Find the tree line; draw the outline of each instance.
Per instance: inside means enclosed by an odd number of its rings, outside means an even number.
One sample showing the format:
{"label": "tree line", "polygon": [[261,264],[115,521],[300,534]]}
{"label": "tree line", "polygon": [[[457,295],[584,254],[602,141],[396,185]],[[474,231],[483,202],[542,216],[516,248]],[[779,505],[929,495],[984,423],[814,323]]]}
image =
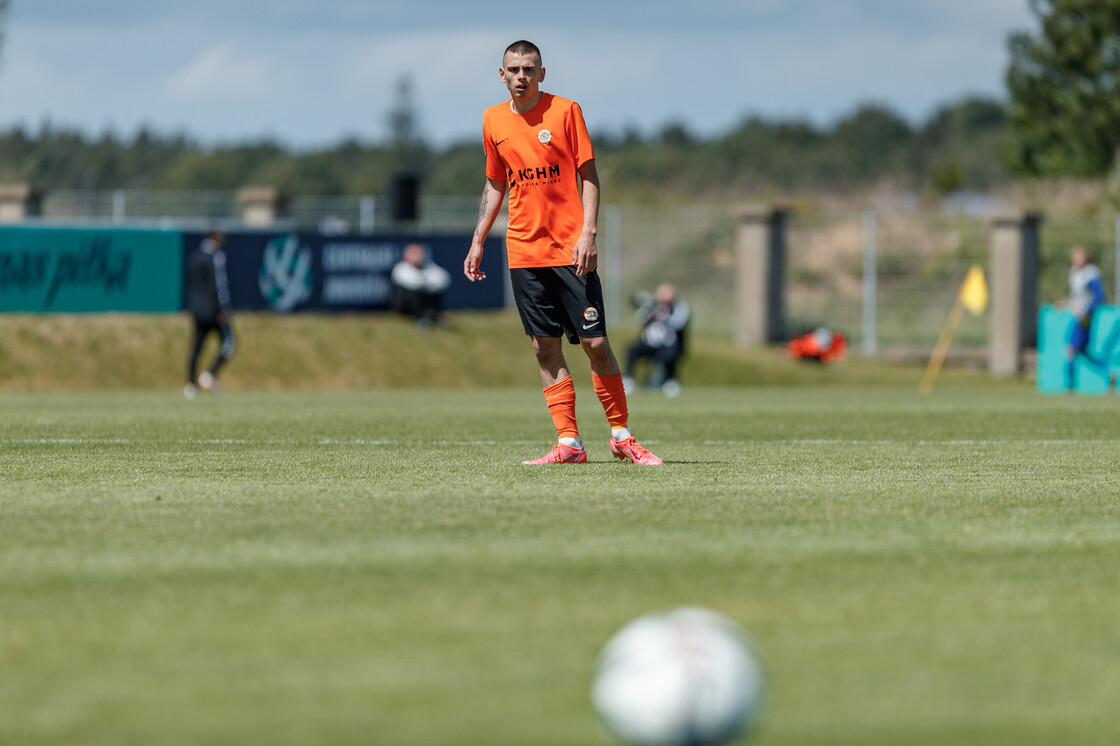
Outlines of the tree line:
{"label": "tree line", "polygon": [[[736,196],[766,190],[783,191],[849,189],[885,181],[909,188],[928,188],[943,192],[987,188],[1010,178],[1003,156],[1011,148],[1007,106],[995,100],[969,99],[940,109],[926,122],[915,127],[885,105],[866,105],[829,127],[817,127],[805,121],[749,118],[724,135],[700,139],[681,124],[670,123],[646,138],[635,131],[592,133],[603,184],[622,196],[634,198],[695,194]],[[128,137],[105,133],[97,136],[44,124],[35,130],[19,127],[0,132],[0,182],[25,181],[46,189],[100,189],[131,188],[227,190],[250,184],[268,184],[298,194],[384,194],[392,177],[404,168],[419,174],[426,195],[473,195],[479,193],[484,171],[482,142],[464,142],[437,149],[415,139],[391,137],[383,143],[347,139],[327,148],[295,150],[270,139],[209,147],[184,134],[163,134],[145,128]]]}

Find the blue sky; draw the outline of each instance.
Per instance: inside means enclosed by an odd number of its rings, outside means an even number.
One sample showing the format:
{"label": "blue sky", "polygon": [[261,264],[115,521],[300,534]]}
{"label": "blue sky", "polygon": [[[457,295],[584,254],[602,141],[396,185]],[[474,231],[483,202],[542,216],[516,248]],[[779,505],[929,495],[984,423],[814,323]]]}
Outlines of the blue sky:
{"label": "blue sky", "polygon": [[825,126],[869,101],[888,105],[915,123],[923,120],[939,106],[973,94],[1002,97],[1008,33],[1036,27],[1025,0],[575,0],[525,3],[486,3],[470,0],[192,0],[182,3],[133,0],[12,0],[0,66],[0,126],[54,124],[129,135],[143,124],[164,132],[183,132],[209,143],[239,141],[266,135],[298,148],[329,145],[351,135],[367,141],[384,139],[397,81],[409,77],[423,136],[436,145],[478,138],[482,109],[507,97],[497,75],[501,52],[509,42],[526,37],[541,46],[547,71],[544,89],[580,101],[592,131],[635,127],[648,135],[670,122],[682,122],[699,135],[727,131],[748,115],[804,118]]}

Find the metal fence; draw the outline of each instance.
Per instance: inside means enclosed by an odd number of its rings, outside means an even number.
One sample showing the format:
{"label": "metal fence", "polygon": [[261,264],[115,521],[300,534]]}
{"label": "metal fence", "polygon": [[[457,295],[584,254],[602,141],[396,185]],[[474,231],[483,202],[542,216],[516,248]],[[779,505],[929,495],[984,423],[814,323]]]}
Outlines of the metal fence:
{"label": "metal fence", "polygon": [[652,291],[660,282],[671,281],[692,308],[693,330],[728,338],[734,333],[734,240],[736,223],[733,211],[725,207],[690,206],[607,206],[603,212],[598,242],[601,254],[600,271],[606,291],[608,321],[614,326],[633,322],[634,296],[640,291]]}
{"label": "metal fence", "polygon": [[[798,209],[787,217],[785,267],[785,320],[789,334],[823,325],[846,332],[856,349],[871,350],[893,347],[928,347],[934,345],[970,265],[988,266],[990,220],[967,211],[918,207],[874,212]],[[607,291],[608,317],[613,326],[632,324],[634,294],[672,280],[693,308],[694,331],[720,339],[735,336],[735,207],[689,204],[668,206],[603,206],[600,222],[600,271]],[[42,203],[43,221],[200,227],[206,225],[237,225],[240,217],[235,191],[50,191]],[[293,196],[280,227],[338,233],[379,231],[471,234],[478,219],[478,198],[421,196],[418,220],[400,224],[391,220],[389,200],[375,195],[361,196]],[[1087,245],[1116,297],[1120,297],[1120,279],[1117,275],[1118,220],[1115,216],[1047,214],[1041,228],[1039,295],[1041,304],[1066,297],[1070,247]],[[988,343],[988,319],[966,316],[956,334],[955,345],[981,347]],[[501,217],[494,233],[505,230]]]}
{"label": "metal fence", "polygon": [[[824,326],[844,332],[856,348],[871,352],[886,348],[930,348],[936,343],[969,268],[976,263],[988,273],[991,222],[989,217],[953,210],[923,209],[871,212],[802,209],[788,215],[785,237],[785,327],[790,335]],[[673,281],[693,307],[696,329],[713,336],[731,338],[735,333],[734,263],[735,209],[694,206],[680,207],[607,207],[600,233],[600,246],[607,249],[603,272],[608,291],[608,311],[617,322],[630,320],[627,300],[639,289],[649,290],[660,281]],[[1044,217],[1039,248],[1039,304],[1050,303],[1066,298],[1070,247],[1087,245],[1116,298],[1120,298],[1120,279],[1116,271],[1119,250],[1117,217],[1055,214]],[[955,334],[956,347],[983,347],[988,344],[989,319],[966,315]]]}
{"label": "metal fence", "polygon": [[[131,190],[60,190],[47,193],[42,202],[42,220],[51,222],[111,223],[117,225],[150,225],[195,228],[211,226],[231,227],[240,223],[241,215],[236,192],[212,190]],[[328,196],[300,195],[289,198],[279,225],[284,228],[332,233],[388,231],[415,232],[472,232],[477,218],[478,198],[438,196],[420,197],[418,221],[393,221],[389,199],[373,195],[355,196]]]}
{"label": "metal fence", "polygon": [[[933,346],[954,302],[957,291],[971,264],[987,265],[989,241],[984,221],[961,214],[906,212],[887,213],[806,213],[794,215],[790,222],[787,247],[787,325],[791,334],[821,325],[842,331],[857,345],[868,352],[883,347]],[[957,344],[981,346],[987,343],[987,320],[965,317],[956,335]]]}

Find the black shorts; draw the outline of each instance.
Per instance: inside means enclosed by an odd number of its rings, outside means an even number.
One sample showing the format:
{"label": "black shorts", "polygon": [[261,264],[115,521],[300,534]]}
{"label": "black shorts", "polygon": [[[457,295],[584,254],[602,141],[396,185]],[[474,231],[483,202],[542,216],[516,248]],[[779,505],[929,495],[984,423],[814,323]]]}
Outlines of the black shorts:
{"label": "black shorts", "polygon": [[575,266],[560,266],[556,267],[518,268],[510,270],[514,299],[527,335],[543,337],[567,337],[572,344],[579,344],[579,337],[606,337],[606,328],[602,287],[597,272],[593,271],[581,277],[577,275]]}

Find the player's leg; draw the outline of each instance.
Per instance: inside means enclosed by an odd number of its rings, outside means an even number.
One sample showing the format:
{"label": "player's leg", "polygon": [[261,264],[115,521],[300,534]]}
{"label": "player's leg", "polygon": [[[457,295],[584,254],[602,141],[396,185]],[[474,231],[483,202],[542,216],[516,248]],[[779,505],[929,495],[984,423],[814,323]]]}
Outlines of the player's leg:
{"label": "player's leg", "polygon": [[542,457],[522,462],[526,464],[585,463],[586,455],[578,429],[575,413],[576,391],[564,358],[561,338],[532,336],[533,348],[537,358],[544,397],[557,432],[557,443],[549,453]]}
{"label": "player's leg", "polygon": [[236,349],[236,339],[229,323],[219,325],[218,330],[221,337],[221,345],[219,349],[218,354],[211,367],[210,372],[212,376],[216,377],[220,369],[233,355]]}
{"label": "player's leg", "polygon": [[627,351],[624,377],[633,378],[638,364],[643,360],[647,358],[650,352],[650,348],[640,341],[631,345]]}
{"label": "player's leg", "polygon": [[194,328],[191,349],[188,360],[188,379],[184,389],[184,394],[188,399],[193,399],[197,393],[197,373],[199,357],[208,332],[208,325],[197,319],[193,319]]}
{"label": "player's leg", "polygon": [[565,378],[569,378],[570,374],[563,352],[563,340],[559,337],[544,337],[533,335],[531,338],[534,352],[538,365],[542,387],[546,388]]}
{"label": "player's leg", "polygon": [[637,387],[637,383],[635,374],[640,363],[649,359],[653,353],[653,349],[640,340],[631,345],[627,351],[626,362],[623,377],[624,387],[627,394],[632,393]]}
{"label": "player's leg", "polygon": [[393,286],[391,298],[391,306],[394,311],[402,315],[415,319],[420,319],[420,304],[418,294],[416,291],[403,288],[399,286]]}
{"label": "player's leg", "polygon": [[665,380],[676,379],[677,364],[681,357],[681,351],[677,345],[671,345],[661,348],[658,352],[657,357],[664,370]]}
{"label": "player's leg", "polygon": [[[612,436],[621,439],[629,436],[627,402],[623,377],[612,348],[606,333],[605,324],[600,323],[595,336],[579,336],[579,342],[590,363],[594,387],[612,429]],[[581,279],[593,278],[588,292],[582,296],[576,294],[575,308],[601,308],[602,300],[601,289],[598,289],[598,277],[593,273]]]}
{"label": "player's leg", "polygon": [[522,462],[528,464],[583,463],[587,458],[579,435],[575,414],[575,391],[563,352],[564,325],[556,316],[556,305],[550,298],[552,291],[548,268],[516,268],[510,271],[515,300],[525,331],[531,338],[546,404],[557,430],[558,442],[549,453],[540,458]]}
{"label": "player's leg", "polygon": [[236,348],[236,341],[229,323],[220,324],[215,322],[208,327],[207,333],[213,332],[219,335],[221,342],[215,357],[209,369],[199,375],[198,384],[199,388],[208,392],[217,393],[219,389],[217,378],[218,372],[233,354]]}
{"label": "player's leg", "polygon": [[589,360],[593,373],[604,376],[621,375],[620,368],[614,355],[608,337],[604,335],[599,337],[581,337],[579,341],[582,348]]}
{"label": "player's leg", "polygon": [[1079,320],[1074,320],[1069,335],[1069,342],[1067,350],[1066,373],[1066,390],[1073,391],[1076,387],[1075,373],[1077,356],[1085,352],[1089,339],[1089,328]]}
{"label": "player's leg", "polygon": [[611,428],[610,450],[615,457],[646,465],[662,464],[661,460],[637,443],[628,427],[628,410],[623,376],[608,339],[603,312],[603,294],[597,272],[592,272],[582,277],[576,275],[573,268],[556,268],[563,283],[563,303],[573,328],[578,323],[579,342],[591,365],[593,384]]}
{"label": "player's leg", "polygon": [[678,344],[672,344],[659,349],[655,357],[663,372],[661,387],[662,393],[671,398],[678,396],[681,392],[681,386],[676,374],[677,364],[683,354]]}
{"label": "player's leg", "polygon": [[606,336],[590,338],[581,338],[580,342],[591,363],[593,385],[611,428],[610,450],[615,458],[643,465],[660,465],[662,461],[638,443],[628,428],[628,406],[622,374],[618,366]]}
{"label": "player's leg", "polygon": [[425,291],[422,295],[422,315],[432,324],[436,324],[441,321],[442,307],[442,293],[428,292]]}

